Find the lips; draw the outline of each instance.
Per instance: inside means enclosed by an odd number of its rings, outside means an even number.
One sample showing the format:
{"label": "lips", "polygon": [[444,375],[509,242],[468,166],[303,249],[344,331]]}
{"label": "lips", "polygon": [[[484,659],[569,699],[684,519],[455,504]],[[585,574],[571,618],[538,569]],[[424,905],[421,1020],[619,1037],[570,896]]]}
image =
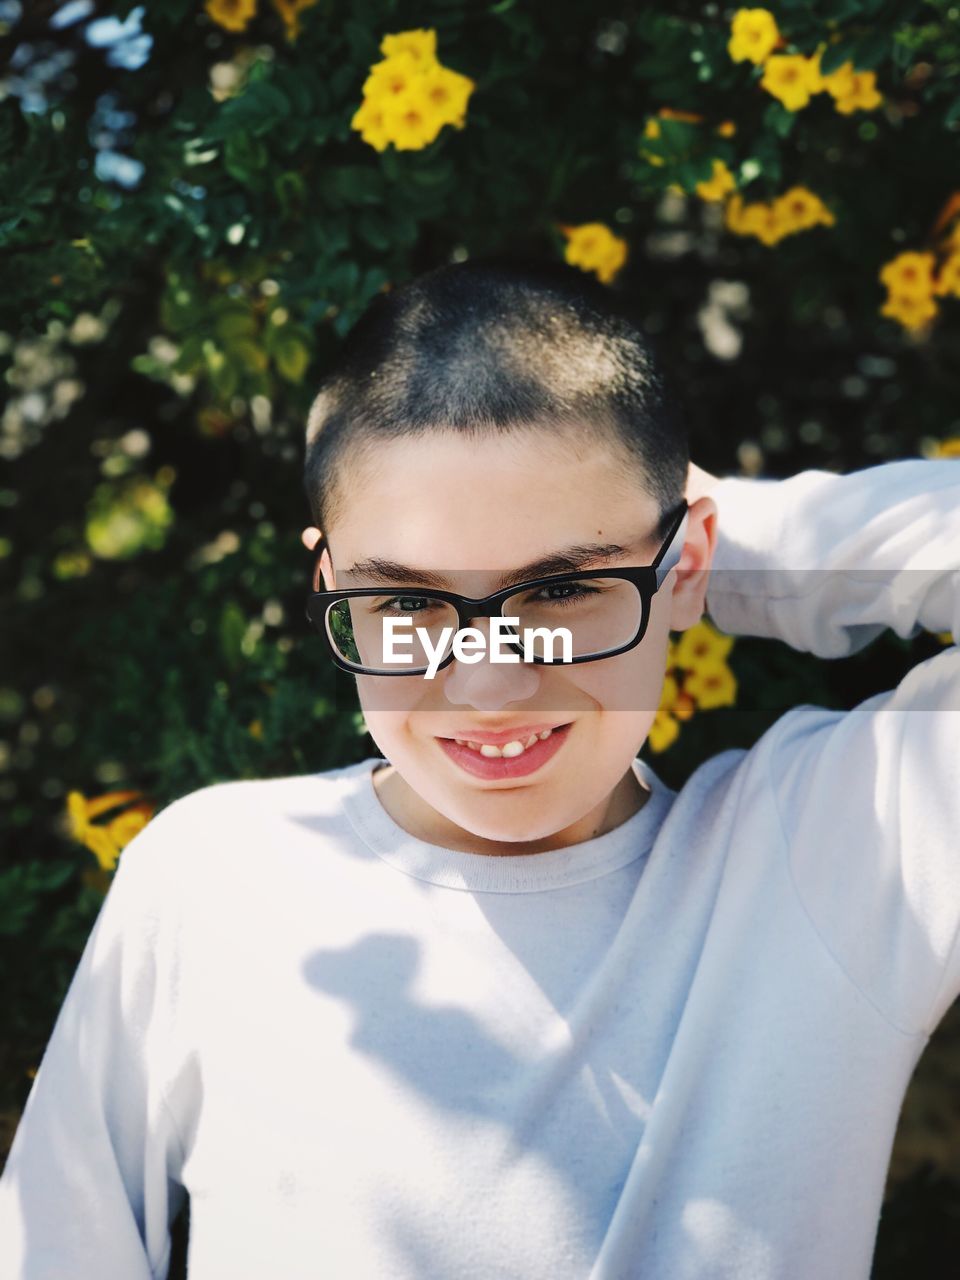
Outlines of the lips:
{"label": "lips", "polygon": [[572,726],[568,724],[557,726],[525,726],[495,733],[466,730],[463,736],[437,739],[445,754],[464,771],[478,777],[493,780],[525,776],[539,769],[560,750]]}
{"label": "lips", "polygon": [[474,742],[478,745],[503,746],[510,742],[527,742],[533,737],[563,727],[558,724],[514,724],[501,730],[483,730],[483,728],[463,728],[452,733],[444,733],[444,740],[458,742]]}

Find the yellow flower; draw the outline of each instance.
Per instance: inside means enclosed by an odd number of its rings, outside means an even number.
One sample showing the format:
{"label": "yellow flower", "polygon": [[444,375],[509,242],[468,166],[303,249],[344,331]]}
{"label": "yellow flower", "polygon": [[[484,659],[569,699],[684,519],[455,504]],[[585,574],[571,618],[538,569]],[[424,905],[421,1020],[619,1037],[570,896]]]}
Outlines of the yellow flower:
{"label": "yellow flower", "polygon": [[819,72],[820,58],[825,46],[821,46],[815,56],[815,60],[819,78],[820,91],[825,91],[835,98],[840,98],[848,96],[853,92],[854,84],[854,67],[852,61],[847,61],[826,76]]}
{"label": "yellow flower", "polygon": [[715,159],[713,163],[713,171],[710,179],[696,184],[695,190],[700,197],[707,201],[722,201],[727,194],[735,188],[735,180],[732,173],[723,161]]}
{"label": "yellow flower", "polygon": [[736,131],[736,126],[734,122],[730,121],[724,121],[717,127],[716,131],[719,136],[725,137],[729,137],[734,135]]}
{"label": "yellow flower", "polygon": [[807,59],[808,65],[808,81],[811,94],[817,94],[826,91],[827,87],[826,81],[821,72],[820,67],[822,55],[827,48],[827,44],[821,44],[814,53]]}
{"label": "yellow flower", "polygon": [[[660,137],[661,131],[660,126],[657,120],[653,118],[649,118],[646,123],[643,134],[645,138],[656,139]],[[665,163],[664,158],[651,152],[646,151],[641,148],[639,154],[650,164],[656,166],[660,166]]]}
{"label": "yellow flower", "polygon": [[724,217],[726,228],[737,234],[749,234],[747,228],[746,207],[742,195],[734,194],[726,203],[724,210]]}
{"label": "yellow flower", "polygon": [[390,140],[398,150],[415,150],[422,149],[435,139],[444,122],[435,110],[418,78],[402,93],[383,101],[383,125]]}
{"label": "yellow flower", "polygon": [[443,66],[436,59],[436,30],[420,28],[384,36],[380,48],[387,56],[371,66],[363,86],[363,101],[351,120],[351,127],[360,132],[364,141],[382,152],[390,142],[399,150],[420,150],[434,140],[441,129],[448,124],[460,129],[464,127],[468,100],[476,85],[470,78]]}
{"label": "yellow flower", "polygon": [[933,292],[934,286],[933,274],[935,263],[934,255],[929,252],[906,251],[884,264],[879,273],[879,280],[886,285],[891,294],[920,299],[926,298]]}
{"label": "yellow flower", "polygon": [[[702,619],[697,623],[683,632],[678,642],[674,661],[676,666],[686,670],[696,669],[705,663],[724,660],[733,646],[734,638],[718,631],[706,620]],[[684,688],[688,688],[685,681]]]}
{"label": "yellow flower", "polygon": [[785,55],[773,55],[767,59],[760,85],[775,97],[790,111],[800,110],[809,103],[811,94],[818,91],[820,76],[814,61],[799,55],[789,54]]}
{"label": "yellow flower", "polygon": [[261,719],[257,718],[250,722],[247,728],[249,734],[257,739],[261,739],[263,735],[263,728]]}
{"label": "yellow flower", "polygon": [[883,102],[883,97],[876,88],[876,77],[874,71],[851,72],[842,92],[834,94],[836,111],[845,114],[849,114],[858,109],[871,110],[880,106]]}
{"label": "yellow flower", "polygon": [[937,314],[938,306],[931,296],[914,296],[898,294],[891,294],[881,309],[881,314],[896,319],[906,328],[912,330],[923,328]]}
{"label": "yellow flower", "polygon": [[669,747],[679,734],[679,722],[668,712],[658,710],[648,732],[648,741],[652,751],[660,753]]}
{"label": "yellow flower", "polygon": [[734,61],[748,60],[756,64],[762,64],[781,39],[774,16],[767,10],[760,8],[738,10],[734,15],[731,26],[731,37],[728,43],[728,52]]}
{"label": "yellow flower", "polygon": [[567,238],[565,261],[586,271],[594,271],[601,283],[609,283],[624,264],[627,256],[627,244],[624,239],[615,235],[606,225],[599,222],[593,222],[571,227],[560,227]]}
{"label": "yellow flower", "polygon": [[680,720],[687,720],[694,714],[695,708],[695,701],[685,689],[678,696],[672,708],[673,714]]}
{"label": "yellow flower", "polygon": [[933,293],[938,296],[945,296],[949,294],[960,297],[960,251],[954,251],[947,258],[941,266],[937,274],[933,289]]}
{"label": "yellow flower", "polygon": [[363,85],[364,98],[376,101],[395,97],[407,91],[422,74],[422,65],[408,53],[400,53],[373,64]]}
{"label": "yellow flower", "polygon": [[113,875],[98,864],[97,866],[85,868],[81,874],[81,880],[86,886],[96,890],[101,896],[105,896],[109,889]]}
{"label": "yellow flower", "polygon": [[[876,74],[872,71],[856,71],[852,62],[848,60],[828,75],[819,75],[819,84],[818,91],[827,91],[835,100],[835,107],[838,112],[849,114],[858,109],[874,109],[882,104],[883,97],[876,88]],[[821,46],[814,58],[819,72],[820,59],[823,49],[827,46]]]}
{"label": "yellow flower", "polygon": [[784,224],[780,210],[774,205],[762,203],[747,206],[745,213],[749,230],[768,247],[774,246],[789,232],[789,228]]}
{"label": "yellow flower", "polygon": [[737,690],[736,678],[730,668],[722,659],[704,662],[686,676],[684,683],[684,692],[690,695],[701,709],[713,709],[720,706],[734,704]]}
{"label": "yellow flower", "polygon": [[672,707],[679,693],[679,683],[673,675],[666,673],[665,675],[660,697],[659,710],[669,711]]}
{"label": "yellow flower", "polygon": [[690,123],[702,123],[703,119],[703,115],[684,110],[667,107],[663,107],[658,110],[658,116],[663,119],[675,120]]}
{"label": "yellow flower", "polygon": [[475,82],[466,76],[438,64],[427,69],[423,75],[421,87],[441,124],[451,124],[463,128],[468,100],[475,87]]}
{"label": "yellow flower", "polygon": [[71,835],[95,854],[102,870],[109,871],[114,868],[122,848],[146,825],[154,811],[154,806],[145,801],[131,805],[108,823],[95,826],[93,819],[110,810],[134,800],[140,800],[142,793],[134,791],[114,792],[89,800],[77,789],[67,795],[67,816]]}
{"label": "yellow flower", "polygon": [[300,33],[300,23],[299,19],[300,13],[316,4],[319,0],[272,0],[274,7],[283,20],[288,41],[294,42]]}
{"label": "yellow flower", "polygon": [[418,28],[384,36],[380,45],[380,50],[388,59],[398,54],[409,54],[416,62],[433,65],[436,61],[436,29]]}
{"label": "yellow flower", "polygon": [[384,99],[365,98],[353,117],[351,123],[352,129],[359,131],[363,140],[379,151],[384,151],[390,140],[384,121]]}
{"label": "yellow flower", "polygon": [[255,15],[257,6],[257,0],[206,0],[204,7],[211,19],[225,29],[234,32],[239,32],[244,30]]}
{"label": "yellow flower", "polygon": [[786,232],[798,232],[819,224],[834,225],[835,217],[826,207],[817,195],[803,186],[794,186],[784,193],[775,201],[775,205]]}
{"label": "yellow flower", "polygon": [[744,204],[741,195],[734,195],[729,199],[725,208],[725,226],[736,234],[757,236],[768,247],[776,244],[789,230],[784,223],[781,211],[776,206],[763,202]]}
{"label": "yellow flower", "polygon": [[954,437],[939,442],[932,452],[930,456],[944,458],[960,457],[960,437]]}

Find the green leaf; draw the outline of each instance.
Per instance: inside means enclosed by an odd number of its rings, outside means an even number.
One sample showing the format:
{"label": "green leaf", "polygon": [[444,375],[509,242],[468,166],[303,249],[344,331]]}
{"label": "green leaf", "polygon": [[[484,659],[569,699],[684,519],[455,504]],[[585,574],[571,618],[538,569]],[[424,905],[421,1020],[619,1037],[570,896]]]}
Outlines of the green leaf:
{"label": "green leaf", "polygon": [[890,55],[891,37],[887,30],[879,28],[862,37],[857,41],[853,58],[855,70],[875,69]]}
{"label": "green leaf", "polygon": [[780,182],[782,171],[782,163],[779,145],[777,141],[773,136],[768,134],[760,138],[756,145],[754,158],[760,167],[760,172],[771,186],[776,187]]}
{"label": "green leaf", "polygon": [[682,185],[687,192],[693,192],[697,184],[711,180],[713,169],[713,161],[710,156],[702,155],[682,162],[671,175]]}
{"label": "green leaf", "polygon": [[354,165],[341,167],[333,170],[327,175],[326,184],[328,190],[337,194],[348,204],[380,204],[383,199],[383,183],[379,172],[375,167]]}
{"label": "green leaf", "polygon": [[820,71],[822,75],[828,75],[840,68],[846,61],[852,61],[858,42],[856,37],[845,37],[834,43],[829,45],[822,55],[820,62]]}
{"label": "green leaf", "polygon": [[383,252],[389,248],[391,243],[390,226],[386,218],[374,211],[366,210],[360,214],[357,223],[357,229],[360,236],[370,247],[379,252]]}
{"label": "green leaf", "polygon": [[449,164],[442,164],[434,167],[425,166],[412,169],[409,175],[411,182],[422,187],[434,187],[441,186],[452,177],[452,170]]}
{"label": "green leaf", "polygon": [[767,108],[764,114],[764,125],[782,138],[787,137],[792,131],[796,123],[796,113],[789,110],[779,102],[772,102]]}
{"label": "green leaf", "polygon": [[301,208],[306,194],[306,186],[301,174],[291,170],[278,174],[274,180],[274,191],[284,211],[288,214]]}
{"label": "green leaf", "polygon": [[229,345],[229,354],[233,362],[249,373],[259,373],[265,371],[268,365],[268,358],[266,352],[252,341],[245,339],[233,340]]}
{"label": "green leaf", "polygon": [[267,80],[249,83],[243,93],[226,101],[215,116],[205,135],[205,141],[226,141],[239,130],[255,136],[263,135],[274,130],[293,115],[293,106],[287,96],[274,84]]}
{"label": "green leaf", "polygon": [[859,15],[862,9],[862,0],[831,0],[829,15],[831,21],[840,25]]}
{"label": "green leaf", "polygon": [[233,361],[225,359],[223,363],[207,372],[214,389],[222,400],[227,400],[237,392],[240,382],[240,370]]}
{"label": "green leaf", "polygon": [[689,122],[657,117],[657,121],[660,128],[660,140],[664,146],[666,155],[677,155],[687,153],[695,146],[700,135],[700,126]]}
{"label": "green leaf", "polygon": [[248,338],[254,336],[257,330],[257,323],[255,318],[249,310],[241,304],[228,303],[216,320],[216,332],[218,336],[226,340],[238,338]]}
{"label": "green leaf", "polygon": [[893,48],[893,61],[898,70],[905,70],[911,63],[913,56],[913,51],[911,45],[906,41],[899,39],[895,36]]}
{"label": "green leaf", "polygon": [[347,19],[340,24],[342,33],[346,40],[355,61],[362,63],[371,63],[377,60],[382,56],[379,51],[379,38],[373,34],[369,23],[363,23]]}
{"label": "green leaf", "polygon": [[284,334],[282,340],[276,344],[275,360],[279,373],[288,381],[295,383],[302,381],[310,362],[310,350],[301,338],[296,332]]}
{"label": "green leaf", "polygon": [[172,366],[175,373],[194,373],[204,364],[203,339],[198,335],[192,335],[185,340]]}
{"label": "green leaf", "polygon": [[247,619],[240,606],[231,600],[224,605],[220,615],[218,636],[221,653],[227,666],[234,669],[241,665],[243,658],[241,645],[247,626]]}
{"label": "green leaf", "polygon": [[255,175],[266,166],[269,158],[267,148],[263,142],[241,131],[227,137],[224,153],[224,165],[228,173],[239,182],[247,185]]}

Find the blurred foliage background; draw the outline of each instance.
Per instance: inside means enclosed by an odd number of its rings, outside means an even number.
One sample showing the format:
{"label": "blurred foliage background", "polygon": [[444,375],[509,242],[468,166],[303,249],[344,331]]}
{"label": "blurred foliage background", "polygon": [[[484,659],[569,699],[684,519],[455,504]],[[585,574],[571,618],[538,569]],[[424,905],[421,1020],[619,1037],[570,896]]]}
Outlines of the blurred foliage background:
{"label": "blurred foliage background", "polygon": [[[960,6],[945,0],[788,0],[748,15],[724,5],[431,0],[164,0],[140,5],[108,0],[0,0],[0,360],[5,396],[0,425],[0,590],[3,624],[0,676],[0,982],[6,994],[0,1038],[0,1100],[8,1143],[67,985],[124,843],[165,802],[215,780],[317,771],[373,755],[348,679],[338,676],[303,617],[311,564],[298,535],[310,518],[301,483],[304,421],[312,390],[345,333],[375,293],[439,263],[493,251],[564,257],[638,299],[667,366],[684,388],[695,460],[717,473],[783,477],[808,466],[843,471],[889,459],[957,452],[960,432]],[[950,638],[886,636],[843,663],[826,663],[769,642],[738,640],[725,656],[735,696],[677,704],[676,724],[643,750],[672,787],[715,751],[749,745],[787,708],[803,701],[844,708],[890,685]],[[934,1036],[907,1095],[891,1166],[874,1272],[878,1277],[951,1275],[960,1232],[960,1030],[953,1010]]]}

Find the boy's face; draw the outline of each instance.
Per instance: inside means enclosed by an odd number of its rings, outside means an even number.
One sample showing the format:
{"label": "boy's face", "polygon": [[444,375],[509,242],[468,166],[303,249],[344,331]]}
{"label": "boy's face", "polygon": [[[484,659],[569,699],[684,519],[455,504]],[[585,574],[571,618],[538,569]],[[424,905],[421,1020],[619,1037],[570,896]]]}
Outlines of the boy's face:
{"label": "boy's face", "polygon": [[[378,787],[389,811],[414,833],[441,844],[483,850],[487,842],[557,847],[603,830],[603,818],[635,786],[630,767],[651,726],[664,680],[669,631],[687,629],[701,617],[715,537],[715,503],[705,496],[691,506],[683,557],[654,596],[647,630],[639,646],[617,656],[580,664],[549,665],[453,662],[432,678],[357,676],[360,701],[370,734],[392,766],[389,791]],[[444,575],[446,588],[477,598],[499,589],[502,576],[528,563],[587,544],[618,544],[625,552],[579,568],[611,568],[650,564],[658,549],[656,505],[623,455],[592,431],[576,436],[530,429],[470,438],[448,431],[379,443],[361,463],[346,463],[339,477],[340,513],[325,531],[331,553],[321,560],[327,587],[380,585],[352,567],[376,559]],[[450,740],[522,739],[553,729],[530,756],[496,762]],[[485,618],[471,623],[489,636]],[[399,581],[416,585],[415,574]]]}

